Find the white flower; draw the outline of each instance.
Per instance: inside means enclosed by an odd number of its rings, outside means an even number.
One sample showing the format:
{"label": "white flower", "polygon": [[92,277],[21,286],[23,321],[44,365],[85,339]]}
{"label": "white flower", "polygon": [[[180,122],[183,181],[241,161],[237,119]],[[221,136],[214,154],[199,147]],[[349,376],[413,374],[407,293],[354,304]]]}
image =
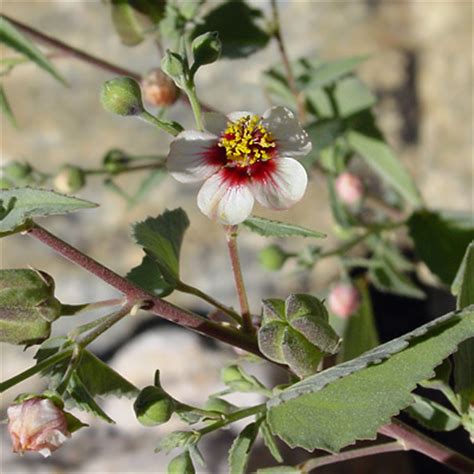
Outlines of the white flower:
{"label": "white flower", "polygon": [[206,114],[206,132],[201,132],[192,130],[181,132],[171,143],[167,165],[171,174],[176,180],[186,183],[204,181],[197,198],[199,208],[208,217],[229,225],[234,225],[242,222],[251,214],[255,200],[265,207],[281,210],[289,208],[303,197],[307,184],[307,175],[303,166],[293,158],[306,155],[311,149],[311,141],[291,111],[283,107],[272,107],[260,117],[248,112],[234,112],[227,116],[216,113]]}

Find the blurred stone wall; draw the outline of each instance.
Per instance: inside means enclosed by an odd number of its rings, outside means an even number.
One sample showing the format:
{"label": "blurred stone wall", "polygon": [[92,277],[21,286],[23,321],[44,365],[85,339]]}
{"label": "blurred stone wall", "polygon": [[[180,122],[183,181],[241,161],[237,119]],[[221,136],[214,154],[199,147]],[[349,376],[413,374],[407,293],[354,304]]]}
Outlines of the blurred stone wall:
{"label": "blurred stone wall", "polygon": [[[435,207],[468,210],[473,208],[472,101],[472,3],[468,1],[385,1],[381,0],[280,2],[284,34],[291,57],[318,56],[328,59],[370,53],[370,58],[358,71],[381,99],[377,109],[382,126],[399,155],[418,182],[425,200]],[[46,172],[65,162],[96,167],[105,152],[114,146],[136,153],[166,153],[169,139],[138,121],[112,116],[101,109],[98,97],[100,85],[112,75],[72,59],[60,58],[56,65],[71,85],[67,89],[31,65],[20,66],[3,81],[20,126],[18,130],[1,120],[1,161],[24,159]],[[188,213],[193,224],[184,241],[182,274],[186,280],[230,304],[236,304],[222,231],[199,213],[194,202],[198,186],[182,185],[169,178],[140,206],[129,210],[120,198],[103,189],[98,178],[79,195],[101,204],[99,208],[68,216],[48,219],[46,226],[122,274],[140,261],[140,250],[132,245],[128,228],[130,223],[181,205]],[[113,31],[106,5],[98,1],[2,1],[0,11],[100,57],[141,73],[160,63],[155,45],[146,43],[132,49],[122,46]],[[115,412],[126,426],[94,428],[92,441],[82,434],[83,448],[68,448],[66,453],[43,465],[27,455],[24,459],[8,458],[8,440],[2,439],[3,472],[139,472],[161,472],[164,462],[151,454],[158,433],[151,437],[147,431],[135,436],[136,427],[128,406]],[[277,59],[277,47],[273,44],[247,60],[225,61],[204,69],[199,78],[200,98],[221,111],[248,109],[261,113],[268,105],[260,87],[260,73]],[[57,279],[59,297],[68,304],[113,297],[114,291],[62,260],[28,237],[16,236],[0,241],[1,267],[33,266],[48,271]],[[256,311],[262,296],[285,296],[290,290],[320,291],[336,273],[330,261],[303,278],[289,270],[278,275],[263,273],[256,262],[257,251],[265,245],[262,239],[244,232],[240,241],[251,303]],[[140,386],[151,382],[155,367],[165,369],[164,380],[173,394],[186,396],[188,390],[174,374],[186,367],[186,357],[165,365],[161,348],[168,337],[157,331],[146,336],[145,353],[138,351],[134,339],[116,354],[117,367]],[[300,223],[328,233],[327,245],[331,245],[331,220],[324,181],[314,175],[305,199],[285,216],[257,209],[258,214]],[[176,345],[194,360],[198,351],[208,376],[182,374],[204,394],[217,384],[218,369],[215,357],[192,336],[184,335]],[[16,348],[2,347],[2,380],[31,364],[32,350],[22,352]],[[113,346],[118,337],[123,342],[142,318],[128,320],[96,342],[95,349],[101,351]],[[131,458],[130,464],[96,447],[93,459],[84,461],[86,451],[101,438],[116,450],[125,450]],[[179,104],[173,111],[173,117],[191,127],[191,111]],[[200,310],[201,303],[180,294],[171,299]],[[119,181],[129,188],[137,184],[137,177],[125,177]],[[27,390],[42,386],[36,378],[19,388]],[[56,331],[64,332],[73,322],[60,322]],[[252,2],[268,11],[267,1]],[[13,395],[7,394],[3,400],[3,407]],[[230,356],[222,352],[217,363]],[[169,329],[175,337],[183,332]]]}

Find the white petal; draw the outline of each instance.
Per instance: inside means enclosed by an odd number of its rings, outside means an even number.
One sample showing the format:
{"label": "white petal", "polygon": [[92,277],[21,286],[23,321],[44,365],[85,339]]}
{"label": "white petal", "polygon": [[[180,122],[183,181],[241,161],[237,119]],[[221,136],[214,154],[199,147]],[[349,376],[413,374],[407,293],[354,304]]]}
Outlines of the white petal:
{"label": "white petal", "polygon": [[203,181],[218,171],[221,167],[220,163],[210,158],[212,151],[217,145],[218,138],[213,134],[206,132],[190,131],[181,132],[171,143],[167,161],[167,167],[173,177],[180,182],[194,182]]}
{"label": "white petal", "polygon": [[307,173],[303,166],[297,161],[291,158],[279,158],[275,160],[276,168],[263,178],[252,181],[252,190],[257,201],[263,206],[268,208],[280,210],[287,209],[296,203],[303,197],[307,184]]}
{"label": "white petal", "polygon": [[277,142],[279,154],[281,156],[303,156],[311,151],[312,145],[308,135],[292,112],[288,108],[279,106],[273,107],[265,112],[263,116],[262,124],[274,137]]}
{"label": "white petal", "polygon": [[222,173],[218,173],[206,180],[198,194],[197,203],[200,210],[211,219],[216,220],[224,224],[231,225],[235,225],[241,223],[251,214],[254,203],[254,198],[247,184],[231,184],[223,179]]}
{"label": "white petal", "polygon": [[229,114],[227,116],[229,121],[235,122],[244,117],[256,115],[254,113],[246,111],[237,111]]}
{"label": "white petal", "polygon": [[222,114],[217,112],[208,112],[204,113],[204,117],[205,129],[219,137],[223,131],[227,128],[227,124],[229,123],[229,118]]}

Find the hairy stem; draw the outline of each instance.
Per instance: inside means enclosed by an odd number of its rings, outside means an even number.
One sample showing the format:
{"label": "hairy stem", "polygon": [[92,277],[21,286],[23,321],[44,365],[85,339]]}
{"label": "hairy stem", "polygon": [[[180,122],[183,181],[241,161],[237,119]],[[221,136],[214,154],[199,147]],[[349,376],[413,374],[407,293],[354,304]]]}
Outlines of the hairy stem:
{"label": "hairy stem", "polygon": [[147,111],[143,111],[138,117],[142,120],[174,136],[176,136],[182,131],[182,127],[177,126],[171,122],[160,120]]}
{"label": "hairy stem", "polygon": [[406,449],[417,451],[453,469],[457,472],[468,473],[474,472],[474,460],[470,459],[459,453],[441,444],[402,422],[394,418],[390,424],[386,425],[379,429],[379,433],[386,435],[397,440],[404,445]]}
{"label": "hairy stem", "polygon": [[403,450],[406,449],[404,445],[397,441],[360,448],[352,449],[335,454],[326,455],[310,459],[302,463],[297,466],[302,472],[307,473],[316,468],[322,466],[346,461],[359,458],[384,453]]}
{"label": "hairy stem", "polygon": [[190,84],[184,89],[187,95],[194,115],[197,128],[201,131],[204,129],[203,121],[202,118],[201,105],[197,98],[195,86],[194,84]]}
{"label": "hairy stem", "polygon": [[297,104],[298,116],[301,122],[304,122],[306,117],[305,102],[303,95],[298,90],[295,78],[288,55],[284,41],[281,32],[281,23],[277,4],[277,0],[271,0],[271,5],[273,17],[274,29],[274,36],[276,40],[287,78],[288,84]]}
{"label": "hairy stem", "polygon": [[206,336],[214,338],[253,353],[264,358],[259,350],[254,334],[245,334],[229,326],[208,320],[174,305],[147,292],[93,259],[49,232],[45,229],[35,224],[26,233],[42,242],[72,262],[93,274],[125,295],[130,303],[145,302],[144,307],[148,311],[170,321]]}
{"label": "hairy stem", "polygon": [[237,244],[237,226],[225,226],[227,243],[237,293],[240,305],[243,322],[243,331],[254,335],[255,329],[253,325],[246,291],[241,267]]}
{"label": "hairy stem", "polygon": [[118,66],[69,45],[57,39],[45,34],[6,15],[1,16],[11,23],[19,30],[41,43],[47,46],[52,47],[65,53],[70,56],[101,69],[118,75],[130,77],[138,81],[141,81],[141,75],[137,73]]}

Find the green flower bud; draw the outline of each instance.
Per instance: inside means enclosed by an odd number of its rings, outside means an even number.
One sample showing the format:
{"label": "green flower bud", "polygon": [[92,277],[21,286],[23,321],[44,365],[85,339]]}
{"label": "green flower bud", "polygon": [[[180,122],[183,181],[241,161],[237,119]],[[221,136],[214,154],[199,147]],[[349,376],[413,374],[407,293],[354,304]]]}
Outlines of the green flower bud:
{"label": "green flower bud", "polygon": [[273,244],[266,247],[259,253],[258,257],[261,264],[266,270],[272,271],[276,271],[281,269],[288,257],[288,254],[282,249],[278,246]]}
{"label": "green flower bud", "polygon": [[161,61],[161,70],[166,74],[173,79],[179,87],[181,83],[181,79],[184,75],[184,71],[183,58],[179,54],[172,52],[168,50],[164,56]]}
{"label": "green flower bud", "polygon": [[168,421],[176,408],[174,399],[162,389],[159,379],[159,371],[155,371],[155,385],[145,387],[139,394],[134,403],[134,410],[137,418],[142,425],[147,426],[156,426],[164,423]]}
{"label": "green flower bud", "polygon": [[192,49],[196,67],[215,62],[219,57],[221,53],[221,43],[217,32],[207,32],[195,38],[192,43]]}
{"label": "green flower bud", "polygon": [[2,171],[5,178],[15,183],[23,181],[30,176],[33,170],[31,166],[27,163],[15,162],[11,162],[4,167]]}
{"label": "green flower bud", "polygon": [[51,323],[61,315],[61,304],[54,296],[54,281],[48,274],[36,270],[24,269],[15,270],[0,270],[0,341],[20,345],[29,345],[41,342],[49,337],[51,329]]}
{"label": "green flower bud", "polygon": [[113,174],[117,173],[126,169],[131,160],[126,153],[121,150],[115,149],[109,151],[106,155],[103,160],[103,165],[107,172]]}
{"label": "green flower bud", "polygon": [[0,189],[9,189],[13,187],[13,183],[7,179],[2,177],[0,179]]}
{"label": "green flower bud", "polygon": [[106,110],[112,113],[123,116],[132,116],[141,114],[144,110],[141,95],[140,85],[134,79],[126,77],[120,77],[108,81],[103,84],[101,92],[101,103]]}
{"label": "green flower bud", "polygon": [[75,193],[84,187],[86,181],[85,172],[80,168],[75,166],[69,165],[65,165],[54,178],[54,186],[56,190],[62,193],[67,194]]}
{"label": "green flower bud", "polygon": [[168,464],[167,471],[168,474],[195,474],[195,469],[193,465],[191,457],[188,451],[187,451],[176,457]]}

